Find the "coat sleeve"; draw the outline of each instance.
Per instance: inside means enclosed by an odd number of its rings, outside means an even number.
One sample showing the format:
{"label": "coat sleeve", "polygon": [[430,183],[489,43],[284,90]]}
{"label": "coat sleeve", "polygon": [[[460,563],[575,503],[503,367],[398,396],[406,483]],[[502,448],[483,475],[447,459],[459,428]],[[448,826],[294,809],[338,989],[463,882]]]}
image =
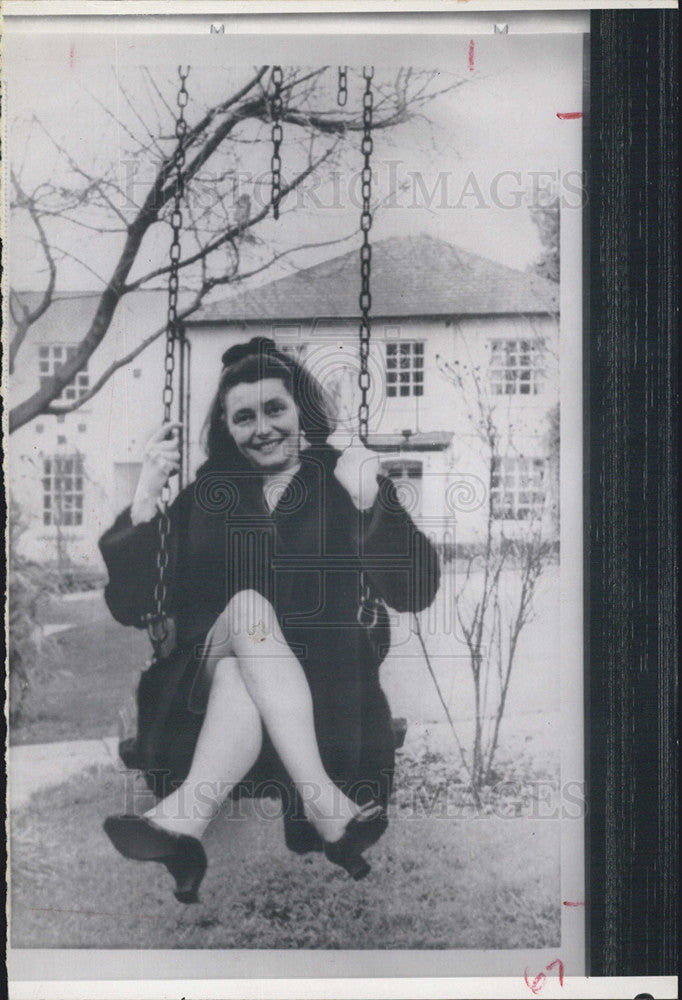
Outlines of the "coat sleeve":
{"label": "coat sleeve", "polygon": [[[157,560],[159,541],[159,514],[151,520],[133,525],[129,506],[119,515],[114,523],[100,539],[99,546],[108,571],[109,579],[104,592],[105,600],[114,618],[124,625],[145,626],[144,616],[154,611],[156,607],[154,593],[158,577]],[[170,530],[168,540],[169,559],[165,576],[167,587],[167,608],[172,611],[178,546],[178,523],[182,506],[182,493],[170,506]]]}
{"label": "coat sleeve", "polygon": [[359,547],[362,566],[370,578],[378,594],[394,610],[416,612],[428,607],[434,599],[440,583],[440,565],[435,547],[415,525],[400,502],[392,479],[380,476],[378,494],[373,506],[361,515]]}

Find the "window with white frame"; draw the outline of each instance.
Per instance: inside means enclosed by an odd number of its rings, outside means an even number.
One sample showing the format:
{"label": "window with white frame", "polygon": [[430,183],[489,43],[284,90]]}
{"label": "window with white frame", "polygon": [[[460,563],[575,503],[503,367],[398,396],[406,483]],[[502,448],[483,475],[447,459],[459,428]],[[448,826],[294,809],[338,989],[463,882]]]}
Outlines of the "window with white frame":
{"label": "window with white frame", "polygon": [[543,362],[544,341],[537,339],[518,339],[494,339],[490,341],[490,376],[492,393],[496,395],[536,395],[542,390],[543,372]]}
{"label": "window with white frame", "polygon": [[546,496],[546,459],[521,456],[510,456],[493,458],[491,484],[492,514],[497,519],[531,520],[541,517],[544,509]]}
{"label": "window with white frame", "polygon": [[84,467],[83,456],[79,454],[59,455],[43,458],[43,524],[47,526],[81,526],[83,522],[84,488]]}
{"label": "window with white frame", "polygon": [[[39,373],[41,387],[60,370],[63,365],[73,357],[77,350],[76,345],[56,344],[39,345]],[[77,373],[72,382],[68,384],[55,402],[72,402],[82,398],[87,392],[89,388],[89,376],[87,367]]]}
{"label": "window with white frame", "polygon": [[382,460],[380,464],[382,473],[394,481],[399,499],[411,514],[418,516],[421,512],[422,494],[422,462],[414,460],[396,458]]}
{"label": "window with white frame", "polygon": [[393,397],[422,396],[424,387],[424,343],[417,341],[387,341],[386,346],[386,376],[387,396]]}

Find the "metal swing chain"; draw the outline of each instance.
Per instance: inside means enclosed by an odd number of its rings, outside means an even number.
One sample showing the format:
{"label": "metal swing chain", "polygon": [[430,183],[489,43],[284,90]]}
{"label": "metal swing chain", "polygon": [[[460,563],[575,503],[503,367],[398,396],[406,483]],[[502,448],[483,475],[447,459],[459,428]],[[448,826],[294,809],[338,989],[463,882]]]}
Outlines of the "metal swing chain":
{"label": "metal swing chain", "polygon": [[[373,150],[372,128],[373,122],[373,98],[372,83],[374,68],[362,67],[365,86],[363,97],[363,136],[361,146],[364,162],[361,174],[362,209],[360,227],[363,234],[363,240],[360,253],[361,269],[361,289],[359,300],[361,315],[359,330],[359,349],[360,369],[358,377],[361,398],[358,411],[359,436],[362,443],[366,448],[368,437],[370,376],[369,371],[369,354],[371,334],[370,312],[371,308],[371,247],[369,235],[372,224],[371,203],[372,180],[371,157]],[[372,598],[371,586],[363,571],[360,576],[360,601],[359,622],[370,627],[378,623],[378,603]]]}
{"label": "metal swing chain", "polygon": [[283,137],[281,121],[283,107],[282,94],[283,71],[281,66],[274,66],[271,75],[271,82],[273,89],[270,105],[272,124],[272,142],[273,150],[271,158],[271,170],[272,180],[271,203],[275,220],[279,220],[279,209],[281,197],[281,162],[280,149]]}
{"label": "metal swing chain", "polygon": [[338,79],[337,102],[340,107],[346,107],[348,97],[347,80],[347,66],[338,66]]}
{"label": "metal swing chain", "polygon": [[[174,394],[175,346],[178,335],[178,320],[177,316],[181,244],[180,237],[183,222],[182,207],[185,183],[183,170],[186,156],[184,142],[188,127],[184,116],[189,97],[185,84],[189,71],[189,67],[183,72],[182,67],[178,67],[180,86],[177,96],[178,114],[175,127],[175,134],[178,142],[172,163],[175,173],[175,189],[171,216],[172,240],[169,253],[170,261],[168,288],[168,300],[164,366],[164,383],[162,392],[163,412],[163,423],[169,423],[171,419]],[[170,488],[167,482],[161,492],[158,528],[157,576],[154,592],[155,612],[148,617],[148,631],[155,651],[160,652],[169,634],[169,622],[166,612],[167,589],[166,574],[169,561],[168,541],[170,532],[170,518],[168,512],[170,497]]]}
{"label": "metal swing chain", "polygon": [[361,315],[359,331],[359,346],[360,368],[358,380],[361,396],[358,415],[359,419],[359,435],[363,445],[367,446],[369,411],[368,397],[370,386],[370,378],[368,365],[371,331],[370,315],[371,305],[370,279],[371,275],[371,247],[369,235],[372,224],[371,203],[372,181],[371,156],[373,149],[372,127],[373,121],[373,103],[372,80],[375,69],[363,67],[365,90],[363,96],[363,136],[361,146],[364,162],[361,174],[362,209],[360,227],[363,234],[363,241],[360,254],[361,266],[361,289],[359,300]]}

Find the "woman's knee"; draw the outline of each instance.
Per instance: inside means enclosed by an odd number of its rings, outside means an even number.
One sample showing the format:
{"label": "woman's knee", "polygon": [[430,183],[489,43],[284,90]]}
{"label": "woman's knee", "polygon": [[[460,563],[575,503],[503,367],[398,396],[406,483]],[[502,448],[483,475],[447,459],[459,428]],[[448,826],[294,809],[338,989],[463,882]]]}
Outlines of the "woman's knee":
{"label": "woman's knee", "polygon": [[272,604],[261,594],[257,591],[252,589],[245,589],[234,594],[228,602],[224,610],[223,615],[228,635],[234,639],[241,637],[250,639],[256,643],[263,641],[267,635],[271,635],[276,627],[276,616]]}

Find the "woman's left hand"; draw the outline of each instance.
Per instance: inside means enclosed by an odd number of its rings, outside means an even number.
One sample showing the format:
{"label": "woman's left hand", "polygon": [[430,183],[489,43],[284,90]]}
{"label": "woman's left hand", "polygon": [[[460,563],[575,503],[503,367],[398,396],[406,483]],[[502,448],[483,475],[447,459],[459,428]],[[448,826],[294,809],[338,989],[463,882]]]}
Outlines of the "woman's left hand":
{"label": "woman's left hand", "polygon": [[361,510],[369,509],[375,502],[379,487],[377,476],[380,470],[379,455],[363,446],[357,436],[344,435],[338,431],[329,438],[329,444],[342,450],[334,471],[336,479],[349,494],[355,506]]}

